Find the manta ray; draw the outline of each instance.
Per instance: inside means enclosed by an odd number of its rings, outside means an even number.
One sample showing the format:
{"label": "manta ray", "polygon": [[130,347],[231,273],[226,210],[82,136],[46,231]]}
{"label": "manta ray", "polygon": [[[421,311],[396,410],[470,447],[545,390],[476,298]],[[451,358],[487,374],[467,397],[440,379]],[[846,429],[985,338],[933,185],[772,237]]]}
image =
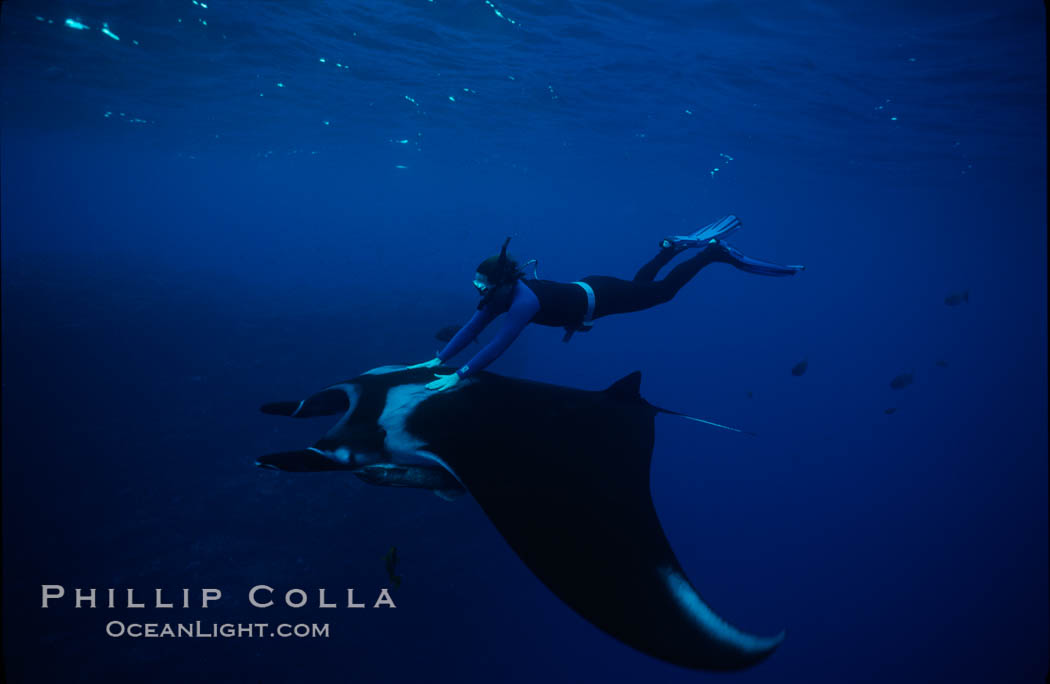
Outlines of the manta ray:
{"label": "manta ray", "polygon": [[480,372],[443,393],[425,389],[435,369],[389,366],[372,370],[303,399],[264,404],[263,413],[300,418],[340,415],[337,423],[310,448],[267,455],[256,461],[258,466],[287,471],[346,470],[372,485],[428,489],[448,500],[469,493],[523,562],[556,596],[596,627],[638,651],[684,668],[726,671],[758,664],[775,650],[785,636],[761,637],[743,632],[713,613],[689,581],[664,534],[650,495],[650,468],[657,412],[676,413],[653,406],[640,396],[641,372],[634,372],[602,391],[589,391]]}

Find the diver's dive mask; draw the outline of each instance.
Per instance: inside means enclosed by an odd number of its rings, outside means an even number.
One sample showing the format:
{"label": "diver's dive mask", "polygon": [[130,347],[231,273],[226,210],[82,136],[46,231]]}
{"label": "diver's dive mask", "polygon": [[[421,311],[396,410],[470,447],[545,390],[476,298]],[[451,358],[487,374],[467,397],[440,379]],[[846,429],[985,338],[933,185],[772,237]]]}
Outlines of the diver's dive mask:
{"label": "diver's dive mask", "polygon": [[483,296],[492,288],[486,276],[476,272],[473,283],[479,294]]}

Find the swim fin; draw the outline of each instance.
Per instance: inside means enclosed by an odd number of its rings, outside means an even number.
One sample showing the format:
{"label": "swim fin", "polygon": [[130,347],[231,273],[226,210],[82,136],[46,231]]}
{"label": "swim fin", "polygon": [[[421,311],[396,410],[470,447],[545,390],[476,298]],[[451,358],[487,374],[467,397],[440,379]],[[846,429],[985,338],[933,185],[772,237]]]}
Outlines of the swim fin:
{"label": "swim fin", "polygon": [[666,249],[672,248],[679,249],[694,247],[703,248],[713,240],[723,239],[743,225],[735,215],[728,215],[710,224],[690,235],[678,236],[668,236],[661,241],[661,248]]}
{"label": "swim fin", "polygon": [[717,260],[731,265],[746,272],[770,276],[789,276],[806,269],[804,265],[782,265],[749,257],[721,240],[717,240],[711,249],[717,250],[720,254]]}

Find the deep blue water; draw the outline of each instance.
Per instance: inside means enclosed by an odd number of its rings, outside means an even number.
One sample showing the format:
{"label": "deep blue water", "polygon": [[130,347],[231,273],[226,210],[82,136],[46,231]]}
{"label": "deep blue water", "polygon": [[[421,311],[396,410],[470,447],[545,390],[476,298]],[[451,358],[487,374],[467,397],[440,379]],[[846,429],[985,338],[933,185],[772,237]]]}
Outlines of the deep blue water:
{"label": "deep blue water", "polygon": [[[594,272],[630,277],[666,234],[687,232],[730,212],[746,224],[732,243],[752,255],[808,267],[794,279],[763,278],[718,265],[706,269],[667,306],[604,320],[565,346],[559,330],[531,326],[491,369],[498,373],[596,390],[639,368],[643,395],[655,404],[757,432],[754,438],[660,415],[651,490],[666,533],[692,581],[716,613],[751,633],[788,635],[769,661],[727,677],[743,682],[1034,682],[1047,674],[1048,614],[1045,8],[1034,2],[607,2],[555,0],[400,0],[396,2],[5,2],[2,8],[3,655],[7,681],[683,682],[714,678],[643,656],[584,622],[528,572],[470,496],[451,503],[421,491],[369,487],[347,473],[273,473],[253,467],[259,455],[311,445],[334,421],[289,421],[258,413],[260,403],[299,397],[378,365],[426,361],[440,345],[433,332],[473,313],[472,269],[510,234],[517,255],[539,259],[541,277],[569,281]],[[329,623],[329,639],[117,639],[104,634],[108,620]],[[207,610],[41,607],[42,584],[140,590],[221,587],[224,598]],[[397,610],[321,610],[314,590],[353,587],[370,602],[388,582],[382,555],[394,544],[401,554]],[[309,608],[254,610],[245,595],[254,584],[311,590]],[[894,391],[889,380],[911,371],[914,384]],[[970,301],[949,307],[944,298],[967,291]]]}

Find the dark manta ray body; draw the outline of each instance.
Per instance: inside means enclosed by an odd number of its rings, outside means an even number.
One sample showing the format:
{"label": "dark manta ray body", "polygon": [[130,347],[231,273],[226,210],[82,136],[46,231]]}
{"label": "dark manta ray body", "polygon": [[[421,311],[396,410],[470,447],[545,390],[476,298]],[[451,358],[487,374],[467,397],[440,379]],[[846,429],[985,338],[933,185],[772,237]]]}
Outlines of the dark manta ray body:
{"label": "dark manta ray body", "polygon": [[761,638],[742,632],[715,615],[692,587],[672,551],[655,512],[650,493],[650,467],[657,409],[639,395],[640,373],[633,373],[603,391],[588,391],[482,373],[461,381],[453,390],[437,393],[424,389],[434,370],[385,366],[321,391],[304,400],[263,405],[264,413],[298,417],[342,415],[337,424],[310,449],[263,456],[258,465],[284,470],[349,470],[371,484],[428,488],[448,498],[468,490],[523,562],[563,601],[594,625],[639,651],[684,667],[731,671],[756,664],[772,653],[784,637]]}

